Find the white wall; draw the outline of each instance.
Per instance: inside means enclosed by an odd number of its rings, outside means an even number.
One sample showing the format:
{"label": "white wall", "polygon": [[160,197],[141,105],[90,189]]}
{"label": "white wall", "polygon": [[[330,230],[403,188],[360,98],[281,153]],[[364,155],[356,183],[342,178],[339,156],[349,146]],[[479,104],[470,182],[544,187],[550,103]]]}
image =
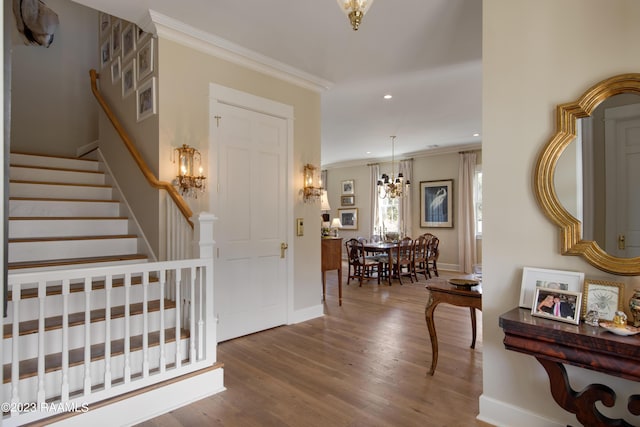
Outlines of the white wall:
{"label": "white wall", "polygon": [[13,36],[12,61],[13,70],[12,75],[11,150],[59,155],[76,155],[75,148],[94,141],[98,134],[98,106],[90,91],[89,69],[98,67],[97,40],[97,11],[66,0],[47,0],[47,5],[59,15],[60,25],[49,48],[32,45],[24,45],[17,31],[13,14],[10,18]]}
{"label": "white wall", "polygon": [[[503,426],[579,425],[574,417],[558,407],[550,395],[547,375],[533,357],[505,350],[502,342],[504,335],[498,324],[499,315],[517,306],[523,266],[582,271],[589,277],[603,277],[627,283],[625,303],[633,289],[639,285],[638,279],[610,276],[592,267],[580,258],[559,255],[559,231],[544,215],[537,204],[532,190],[533,170],[537,156],[554,131],[555,105],[574,100],[592,85],[610,76],[640,70],[637,42],[640,38],[640,2],[633,0],[483,0],[483,139],[484,207],[483,266],[483,394],[480,401],[480,419]],[[617,390],[619,403],[614,410],[603,410],[610,416],[621,417],[619,408],[624,409],[628,395],[639,390],[636,383],[582,369],[569,367],[568,371],[574,388],[580,389],[589,383],[600,382]],[[626,419],[633,425],[640,424],[639,416]]]}

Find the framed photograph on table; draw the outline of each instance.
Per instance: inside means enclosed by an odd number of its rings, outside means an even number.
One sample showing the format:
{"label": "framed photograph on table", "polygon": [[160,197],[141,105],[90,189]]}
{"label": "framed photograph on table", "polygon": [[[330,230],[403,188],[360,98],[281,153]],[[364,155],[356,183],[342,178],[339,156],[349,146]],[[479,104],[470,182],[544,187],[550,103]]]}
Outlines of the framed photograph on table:
{"label": "framed photograph on table", "polygon": [[623,311],[624,283],[615,282],[603,280],[587,279],[584,282],[582,308],[581,317],[584,318],[587,312],[593,310],[597,311],[599,319],[604,320],[612,321],[616,311]]}
{"label": "framed photograph on table", "polygon": [[577,292],[563,291],[555,289],[545,288],[536,288],[535,296],[531,310],[532,315],[542,317],[574,324],[579,324],[580,319],[581,293]]}
{"label": "framed photograph on table", "polygon": [[354,180],[344,180],[346,181],[341,181],[342,195],[354,195],[355,193],[354,184]]}
{"label": "framed photograph on table", "polygon": [[349,230],[358,230],[358,208],[349,208],[347,209],[338,209],[338,214],[342,224],[342,229]]}
{"label": "framed photograph on table", "polygon": [[535,293],[538,288],[542,288],[555,290],[577,292],[582,292],[582,287],[584,279],[584,273],[580,272],[524,267],[522,276],[519,306],[525,308],[532,308]]}
{"label": "framed photograph on table", "polygon": [[432,181],[420,181],[420,227],[425,228],[430,227],[453,228],[453,192],[452,194],[453,179],[448,180]]}

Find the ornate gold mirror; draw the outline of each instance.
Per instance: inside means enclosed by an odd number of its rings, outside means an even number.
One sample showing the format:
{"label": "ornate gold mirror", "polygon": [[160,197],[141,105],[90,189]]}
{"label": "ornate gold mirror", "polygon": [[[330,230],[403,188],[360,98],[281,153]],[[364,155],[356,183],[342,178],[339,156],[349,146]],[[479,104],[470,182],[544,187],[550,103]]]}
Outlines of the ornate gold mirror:
{"label": "ornate gold mirror", "polygon": [[534,186],[537,199],[544,212],[561,230],[561,253],[565,255],[581,255],[590,263],[600,269],[611,273],[625,275],[640,275],[640,73],[619,75],[605,80],[591,87],[575,102],[558,105],[556,111],[556,133],[545,146],[538,158],[534,175]]}

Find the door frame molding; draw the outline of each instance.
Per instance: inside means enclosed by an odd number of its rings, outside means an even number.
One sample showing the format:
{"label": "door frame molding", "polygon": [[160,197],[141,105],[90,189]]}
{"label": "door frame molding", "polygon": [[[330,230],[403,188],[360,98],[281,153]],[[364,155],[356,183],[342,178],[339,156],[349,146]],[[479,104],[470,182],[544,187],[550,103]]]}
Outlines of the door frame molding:
{"label": "door frame molding", "polygon": [[[209,176],[210,187],[213,191],[217,191],[218,183],[217,175],[218,165],[217,161],[218,155],[218,149],[215,113],[217,104],[223,104],[245,109],[283,119],[286,121],[287,134],[286,149],[286,160],[287,164],[286,179],[286,201],[285,240],[289,248],[286,257],[287,301],[286,319],[288,324],[292,324],[294,303],[293,285],[294,271],[294,256],[292,234],[288,225],[293,223],[294,212],[293,199],[293,152],[294,130],[294,107],[292,106],[235,89],[213,83],[209,83],[209,90],[209,161],[210,169]],[[210,212],[215,213],[212,206],[213,196],[209,201]]]}

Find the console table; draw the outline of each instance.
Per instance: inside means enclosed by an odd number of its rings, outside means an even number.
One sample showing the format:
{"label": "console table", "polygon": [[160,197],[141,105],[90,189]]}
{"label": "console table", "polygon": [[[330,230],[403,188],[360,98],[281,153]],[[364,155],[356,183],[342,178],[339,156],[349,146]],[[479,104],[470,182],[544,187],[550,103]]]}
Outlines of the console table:
{"label": "console table", "polygon": [[322,238],[321,258],[322,258],[321,264],[322,276],[322,287],[323,301],[325,300],[326,286],[326,271],[337,270],[338,274],[339,305],[341,306],[342,302],[342,238]]}
{"label": "console table", "polygon": [[[532,316],[529,309],[516,308],[500,316],[499,323],[505,333],[504,344],[506,349],[534,356],[546,371],[549,377],[551,392],[554,399],[562,408],[576,415],[579,422],[587,426],[633,426],[622,419],[611,419],[601,414],[596,407],[596,402],[601,401],[606,407],[611,407],[615,404],[616,394],[610,387],[600,384],[591,384],[578,393],[571,388],[564,363],[620,377],[634,381],[640,381],[640,336],[618,336],[606,331],[602,328],[590,326],[585,324],[573,325]],[[632,415],[640,415],[640,395],[636,394],[629,397],[627,408]]]}

